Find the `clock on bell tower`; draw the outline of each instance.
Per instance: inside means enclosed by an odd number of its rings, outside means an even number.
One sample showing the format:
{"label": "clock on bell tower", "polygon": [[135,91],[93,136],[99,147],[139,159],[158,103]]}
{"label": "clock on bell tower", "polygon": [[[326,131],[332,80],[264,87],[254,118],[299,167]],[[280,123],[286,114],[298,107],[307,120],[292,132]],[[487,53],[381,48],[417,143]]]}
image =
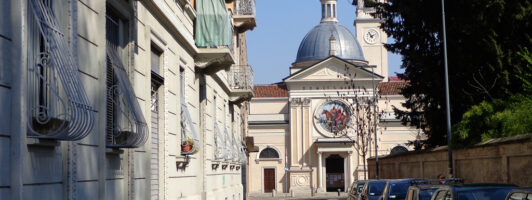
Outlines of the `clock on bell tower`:
{"label": "clock on bell tower", "polygon": [[[369,65],[375,65],[376,67],[375,72],[380,75],[385,77],[384,81],[388,81],[388,58],[387,51],[384,46],[387,41],[387,35],[383,30],[379,28],[383,20],[373,17],[372,14],[375,13],[375,7],[365,6],[365,2],[372,1],[370,0],[353,0],[356,1],[352,4],[356,5],[356,20],[354,21],[354,25],[356,28],[356,36],[358,41],[360,42],[365,59],[369,62]],[[372,0],[380,2],[384,0]]]}

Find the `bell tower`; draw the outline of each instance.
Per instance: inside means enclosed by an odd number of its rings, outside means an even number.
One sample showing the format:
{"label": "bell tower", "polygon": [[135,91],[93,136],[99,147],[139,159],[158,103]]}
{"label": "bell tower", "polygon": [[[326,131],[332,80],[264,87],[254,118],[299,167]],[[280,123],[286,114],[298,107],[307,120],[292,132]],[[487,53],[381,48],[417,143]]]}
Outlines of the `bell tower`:
{"label": "bell tower", "polygon": [[366,60],[370,63],[368,64],[376,66],[375,72],[380,75],[385,77],[383,81],[388,81],[388,53],[384,46],[387,41],[387,35],[383,30],[379,28],[382,22],[381,18],[376,18],[372,16],[376,11],[372,4],[376,2],[381,2],[384,0],[354,0],[353,4],[356,6],[356,19],[354,22],[356,29],[356,36],[361,45],[362,50]]}

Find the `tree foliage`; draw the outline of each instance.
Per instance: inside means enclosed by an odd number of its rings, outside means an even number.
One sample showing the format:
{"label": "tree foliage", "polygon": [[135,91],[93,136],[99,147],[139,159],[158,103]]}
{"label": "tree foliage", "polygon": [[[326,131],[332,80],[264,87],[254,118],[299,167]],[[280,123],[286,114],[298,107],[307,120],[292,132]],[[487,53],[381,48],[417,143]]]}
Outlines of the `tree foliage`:
{"label": "tree foliage", "polygon": [[522,92],[514,94],[507,100],[496,99],[490,102],[484,101],[477,105],[475,105],[463,115],[462,121],[456,124],[453,128],[454,130],[453,143],[462,146],[474,144],[491,138],[504,137],[532,133],[532,54],[526,49],[518,53],[524,60],[528,62],[523,71],[523,74],[516,74],[514,75],[521,83]]}
{"label": "tree foliage", "polygon": [[[507,100],[512,94],[524,91],[519,78],[512,75],[523,73],[525,62],[516,52],[526,47],[532,46],[531,28],[532,18],[532,0],[463,0],[445,2],[447,40],[452,124],[460,122],[464,113],[484,100],[490,102],[496,99]],[[433,146],[446,144],[444,76],[442,41],[442,14],[440,1],[414,0],[388,0],[387,3],[378,3],[376,15],[381,17],[384,21],[381,28],[396,41],[385,46],[389,51],[402,55],[402,68],[406,71],[397,76],[410,81],[410,85],[404,89],[402,93],[407,100],[404,104],[407,110],[395,110],[404,124],[408,124],[422,128],[428,137],[427,144]]]}

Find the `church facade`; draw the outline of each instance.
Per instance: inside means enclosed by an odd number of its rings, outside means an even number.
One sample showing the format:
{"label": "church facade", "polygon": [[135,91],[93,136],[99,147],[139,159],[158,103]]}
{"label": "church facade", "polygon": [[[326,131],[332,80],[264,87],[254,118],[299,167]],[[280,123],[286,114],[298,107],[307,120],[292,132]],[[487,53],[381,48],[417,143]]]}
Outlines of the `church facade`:
{"label": "church facade", "polygon": [[401,104],[406,99],[398,92],[409,83],[388,75],[387,52],[383,45],[387,38],[386,34],[378,28],[381,20],[371,17],[372,8],[364,8],[361,1],[357,6],[356,37],[346,28],[337,22],[336,0],[321,0],[322,20],[303,38],[298,51],[296,60],[290,68],[290,75],[278,83],[267,85],[255,85],[254,96],[250,102],[249,127],[248,136],[254,137],[254,143],[259,149],[249,155],[249,174],[255,175],[247,178],[249,194],[270,193],[290,193],[294,196],[306,196],[316,193],[341,190],[345,191],[353,181],[367,178],[367,167],[364,160],[377,154],[384,155],[399,151],[405,151],[411,148],[405,145],[408,141],[419,139],[420,131],[414,128],[401,125],[393,113],[393,107],[403,108]]}

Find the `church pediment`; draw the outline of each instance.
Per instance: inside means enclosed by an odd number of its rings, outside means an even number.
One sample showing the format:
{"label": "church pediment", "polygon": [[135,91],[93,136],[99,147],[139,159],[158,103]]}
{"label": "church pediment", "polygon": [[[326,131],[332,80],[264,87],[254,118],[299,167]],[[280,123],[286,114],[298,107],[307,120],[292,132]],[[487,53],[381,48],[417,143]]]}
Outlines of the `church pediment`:
{"label": "church pediment", "polygon": [[339,58],[332,56],[307,68],[293,74],[284,80],[286,82],[313,81],[345,81],[346,79],[351,80],[371,80],[373,77],[376,80],[380,80],[384,78],[377,74],[372,74],[372,72],[367,69],[353,64],[349,62]]}

